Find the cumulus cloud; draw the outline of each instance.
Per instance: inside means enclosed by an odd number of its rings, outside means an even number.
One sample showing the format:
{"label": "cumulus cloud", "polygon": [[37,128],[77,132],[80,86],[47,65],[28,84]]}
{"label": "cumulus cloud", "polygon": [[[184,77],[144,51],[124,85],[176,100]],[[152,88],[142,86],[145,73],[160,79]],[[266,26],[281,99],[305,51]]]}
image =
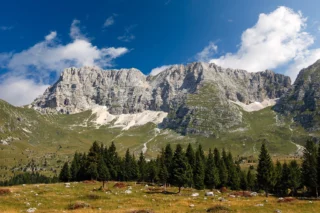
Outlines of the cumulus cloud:
{"label": "cumulus cloud", "polygon": [[308,50],[314,42],[315,38],[307,32],[305,31],[307,19],[303,16],[301,12],[296,12],[286,7],[281,6],[269,14],[260,14],[257,22],[253,27],[248,29],[243,32],[239,49],[236,53],[228,53],[218,58],[211,59],[210,62],[215,63],[223,67],[226,67],[238,69],[244,69],[253,72],[261,71],[267,69],[273,69],[283,65],[293,63],[286,73],[290,75],[294,81],[299,68],[308,65],[302,61],[304,60],[310,62],[317,56],[318,50]]}
{"label": "cumulus cloud", "polygon": [[158,74],[172,66],[173,65],[162,65],[164,66],[157,67],[151,70],[150,74],[148,75],[154,76],[158,75]]}
{"label": "cumulus cloud", "polygon": [[210,60],[216,52],[217,52],[218,48],[213,42],[210,42],[209,45],[204,48],[201,52],[197,53],[196,58],[196,60],[203,62],[209,62]]}
{"label": "cumulus cloud", "polygon": [[9,78],[4,80],[0,85],[0,99],[6,100],[8,102],[18,106],[24,105],[32,102],[35,98],[36,97],[42,94],[49,85],[42,84],[34,82],[33,80],[20,78],[16,77],[11,77]]}
{"label": "cumulus cloud", "polygon": [[115,17],[112,16],[108,17],[104,23],[103,27],[108,27],[114,24],[115,20],[114,22],[114,18]]}
{"label": "cumulus cloud", "polygon": [[[70,37],[74,40],[67,44],[61,44],[56,38],[58,34],[54,31],[45,36],[44,40],[27,49],[17,53],[0,53],[0,68],[4,68],[8,70],[7,74],[1,76],[0,81],[1,88],[18,87],[13,82],[14,79],[25,87],[30,86],[30,97],[36,98],[37,93],[32,92],[34,88],[38,88],[33,91],[43,92],[45,88],[43,85],[50,83],[50,76],[58,74],[65,68],[73,66],[79,67],[84,66],[88,66],[109,67],[113,65],[113,60],[129,51],[127,48],[123,47],[115,48],[116,47],[103,48],[99,48],[91,43],[81,32],[79,26],[80,22],[77,20],[73,20],[70,30]],[[15,99],[15,90],[6,89],[8,90],[0,90],[3,97],[8,97],[12,94],[12,98],[10,98],[10,103],[17,105],[21,103],[26,104],[30,102],[23,102],[31,99]],[[3,95],[1,91],[6,91],[7,94]],[[20,91],[20,96],[24,95],[22,91]]]}

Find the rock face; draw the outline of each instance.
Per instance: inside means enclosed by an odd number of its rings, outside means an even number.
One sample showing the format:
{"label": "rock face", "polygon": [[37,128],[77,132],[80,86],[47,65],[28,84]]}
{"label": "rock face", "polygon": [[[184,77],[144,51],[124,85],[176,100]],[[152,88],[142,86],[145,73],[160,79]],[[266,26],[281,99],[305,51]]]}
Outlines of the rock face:
{"label": "rock face", "polygon": [[96,105],[106,106],[109,112],[116,115],[141,112],[147,110],[168,112],[168,116],[163,123],[165,126],[186,134],[191,133],[197,133],[209,135],[215,134],[221,130],[231,128],[241,124],[242,116],[240,108],[230,101],[248,104],[281,97],[291,86],[290,78],[268,70],[263,72],[251,73],[241,70],[225,69],[213,64],[196,62],[186,65],[175,65],[155,76],[146,76],[137,69],[105,70],[89,67],[65,69],[60,78],[55,84],[47,89],[44,94],[31,104],[34,108],[42,112],[48,112],[75,113],[91,109]]}
{"label": "rock face", "polygon": [[310,131],[320,130],[320,66],[320,59],[317,62],[307,68],[301,70],[296,80],[293,85],[292,89],[283,97],[279,100],[278,104],[274,106],[275,110],[286,115],[290,115],[293,116],[294,121],[298,122],[305,128]]}

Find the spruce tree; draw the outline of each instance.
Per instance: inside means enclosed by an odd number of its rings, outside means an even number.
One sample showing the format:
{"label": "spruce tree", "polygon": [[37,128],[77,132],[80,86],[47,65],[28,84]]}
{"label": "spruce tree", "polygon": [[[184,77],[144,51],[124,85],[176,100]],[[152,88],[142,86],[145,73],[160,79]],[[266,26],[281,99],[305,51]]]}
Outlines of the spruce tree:
{"label": "spruce tree", "polygon": [[248,189],[248,188],[247,173],[246,175],[245,171],[241,171],[240,174],[240,187],[243,191]]}
{"label": "spruce tree", "polygon": [[266,196],[267,198],[269,194],[269,192],[272,188],[274,183],[274,177],[273,164],[270,156],[266,147],[265,143],[263,143],[261,147],[261,149],[259,157],[259,161],[257,169],[257,182],[260,188],[264,190],[265,190]]}
{"label": "spruce tree", "polygon": [[200,190],[204,189],[204,185],[205,171],[204,166],[203,159],[200,152],[196,152],[196,159],[195,166],[193,174],[194,185],[196,189]]}
{"label": "spruce tree", "polygon": [[141,152],[139,158],[138,162],[139,172],[139,181],[140,181],[144,182],[146,178],[147,173],[146,162],[143,152]]}
{"label": "spruce tree", "polygon": [[101,158],[100,156],[97,169],[98,177],[98,179],[103,182],[102,188],[103,187],[104,189],[105,181],[108,181],[110,178],[110,174],[108,169],[102,156]]}
{"label": "spruce tree", "polygon": [[70,167],[71,180],[73,181],[77,181],[78,179],[78,174],[80,167],[80,157],[78,153],[76,152],[74,155],[74,157]]}
{"label": "spruce tree", "polygon": [[293,197],[296,193],[298,187],[300,187],[301,183],[301,170],[296,160],[294,160],[290,162],[289,167],[289,176],[288,180],[289,187],[290,187],[292,191],[292,193]]}
{"label": "spruce tree", "polygon": [[318,198],[318,184],[317,165],[317,150],[315,145],[313,141],[312,140],[308,140],[306,144],[306,145],[303,156],[302,171],[303,184],[308,188],[311,193],[316,195]]}
{"label": "spruce tree", "polygon": [[220,162],[218,166],[219,174],[220,184],[222,187],[226,187],[228,182],[228,171],[225,164],[223,160],[220,160]]}
{"label": "spruce tree", "polygon": [[286,162],[282,165],[282,169],[281,184],[281,190],[284,195],[287,195],[288,194],[289,184],[289,172],[290,174],[289,168]]}
{"label": "spruce tree", "polygon": [[167,168],[165,164],[164,148],[163,150],[162,148],[162,153],[160,158],[159,169],[159,179],[163,184],[165,188],[165,192],[166,191],[166,187],[169,176],[169,173]]}
{"label": "spruce tree", "polygon": [[274,176],[275,184],[275,192],[279,195],[281,191],[282,187],[281,176],[282,178],[282,167],[281,163],[277,160],[275,167],[275,173],[274,171],[275,177]]}
{"label": "spruce tree", "polygon": [[194,168],[195,164],[195,153],[193,149],[193,148],[189,142],[186,152],[186,156],[191,167]]}
{"label": "spruce tree", "polygon": [[219,173],[214,161],[214,157],[212,152],[210,148],[209,151],[208,157],[206,162],[205,171],[205,183],[206,187],[212,190],[213,189],[220,184]]}
{"label": "spruce tree", "polygon": [[255,185],[255,176],[251,171],[251,169],[249,169],[247,173],[247,179],[246,177],[247,181],[247,186],[250,191],[252,191]]}
{"label": "spruce tree", "polygon": [[172,159],[172,183],[177,186],[178,186],[179,190],[178,194],[179,193],[181,192],[181,187],[191,182],[192,178],[192,170],[186,158],[181,145],[179,144],[178,144],[174,153],[174,155]]}
{"label": "spruce tree", "polygon": [[172,183],[171,177],[172,175],[172,165],[173,151],[170,144],[167,144],[164,151],[164,157],[165,165],[168,171],[169,175],[168,182],[171,183]]}
{"label": "spruce tree", "polygon": [[63,166],[59,176],[59,180],[63,182],[68,182],[71,178],[69,167],[67,161]]}

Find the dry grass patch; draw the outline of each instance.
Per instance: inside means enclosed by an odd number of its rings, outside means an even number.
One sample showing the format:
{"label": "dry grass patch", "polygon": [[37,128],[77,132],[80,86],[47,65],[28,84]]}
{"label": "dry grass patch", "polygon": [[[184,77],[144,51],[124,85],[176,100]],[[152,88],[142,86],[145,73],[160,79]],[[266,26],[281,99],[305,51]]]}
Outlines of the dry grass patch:
{"label": "dry grass patch", "polygon": [[0,189],[0,195],[6,195],[11,193],[10,189],[5,188],[1,188],[3,189]]}

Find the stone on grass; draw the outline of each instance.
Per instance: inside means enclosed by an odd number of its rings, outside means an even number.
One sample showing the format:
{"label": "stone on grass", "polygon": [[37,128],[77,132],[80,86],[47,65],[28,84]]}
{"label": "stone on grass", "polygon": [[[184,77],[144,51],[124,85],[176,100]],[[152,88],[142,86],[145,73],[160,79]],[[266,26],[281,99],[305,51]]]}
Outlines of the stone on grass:
{"label": "stone on grass", "polygon": [[254,206],[259,207],[263,207],[265,205],[263,204],[257,204]]}
{"label": "stone on grass", "polygon": [[205,196],[214,196],[214,193],[212,192],[207,192],[206,191]]}
{"label": "stone on grass", "polygon": [[199,195],[199,193],[192,193],[192,195],[190,196],[194,197],[198,197]]}
{"label": "stone on grass", "polygon": [[131,190],[127,190],[126,189],[125,194],[131,194],[133,192]]}
{"label": "stone on grass", "polygon": [[36,210],[36,208],[30,208],[26,210],[28,213],[34,213]]}

